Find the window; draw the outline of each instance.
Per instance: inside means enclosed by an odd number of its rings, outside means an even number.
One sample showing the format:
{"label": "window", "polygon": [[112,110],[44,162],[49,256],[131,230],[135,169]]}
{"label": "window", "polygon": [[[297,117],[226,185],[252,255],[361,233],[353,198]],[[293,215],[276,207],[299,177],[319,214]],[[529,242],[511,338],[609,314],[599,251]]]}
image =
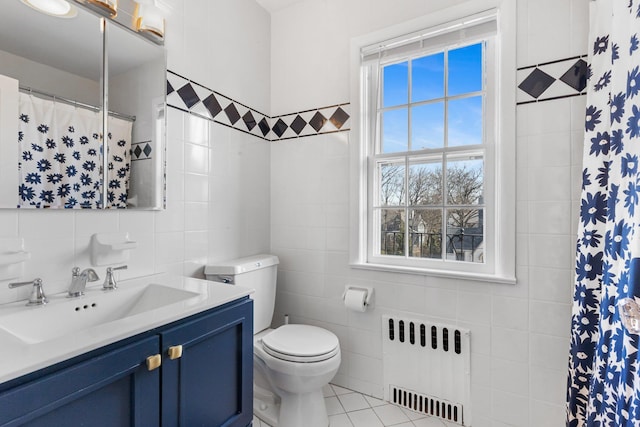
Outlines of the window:
{"label": "window", "polygon": [[359,106],[361,122],[357,134],[361,144],[359,155],[361,209],[357,220],[359,233],[354,265],[396,268],[433,274],[513,277],[513,244],[506,231],[513,233],[513,199],[506,201],[500,197],[513,196],[514,185],[503,182],[513,165],[505,167],[504,162],[513,148],[503,149],[500,139],[500,95],[498,87],[500,65],[497,50],[498,20],[494,10],[359,47]]}
{"label": "window", "polygon": [[373,193],[371,204],[372,218],[372,248],[374,256],[385,256],[484,263],[486,255],[484,242],[486,205],[484,199],[485,119],[489,125],[491,121],[485,112],[486,96],[485,61],[488,39],[468,45],[426,54],[419,53],[400,62],[380,63],[378,85],[381,94],[376,113],[377,135],[372,157]]}

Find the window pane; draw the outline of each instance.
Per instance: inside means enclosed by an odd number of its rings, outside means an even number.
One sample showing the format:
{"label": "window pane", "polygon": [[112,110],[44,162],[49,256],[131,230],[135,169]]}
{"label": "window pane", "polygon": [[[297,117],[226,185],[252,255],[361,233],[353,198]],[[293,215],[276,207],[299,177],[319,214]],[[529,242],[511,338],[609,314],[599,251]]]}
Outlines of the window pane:
{"label": "window pane", "polygon": [[446,259],[451,260],[479,263],[484,263],[484,209],[449,209],[447,212],[447,228]]}
{"label": "window pane", "polygon": [[386,66],[382,68],[383,79],[383,100],[382,104],[384,108],[393,106],[407,104],[408,102],[408,62],[405,62]]}
{"label": "window pane", "polygon": [[404,205],[405,183],[405,168],[404,164],[392,163],[378,163],[379,200],[380,206],[399,206]]}
{"label": "window pane", "polygon": [[452,155],[447,157],[447,205],[472,205],[484,203],[483,197],[484,183],[484,159],[480,156],[469,156]]}
{"label": "window pane", "polygon": [[417,102],[444,97],[444,52],[412,60],[412,93],[411,98],[412,102]]}
{"label": "window pane", "polygon": [[483,107],[482,96],[473,97],[453,100],[448,102],[448,146],[461,146],[483,144]]}
{"label": "window pane", "polygon": [[383,153],[400,152],[408,151],[408,116],[407,109],[400,109],[388,111],[382,113],[382,142],[381,147]]}
{"label": "window pane", "polygon": [[409,205],[415,206],[418,205],[442,205],[443,201],[442,172],[442,157],[438,156],[431,159],[412,160],[410,164],[408,188],[408,197]]}
{"label": "window pane", "polygon": [[482,47],[482,43],[481,43],[449,51],[448,56],[448,90],[447,95],[452,96],[482,90],[483,86]]}
{"label": "window pane", "polygon": [[418,210],[411,210],[409,214],[409,233],[410,238],[409,253],[409,257],[432,258],[442,259],[442,221],[443,213],[442,209],[422,209]]}
{"label": "window pane", "polygon": [[381,238],[380,255],[404,255],[405,210],[401,209],[380,209],[380,222]]}
{"label": "window pane", "polygon": [[437,102],[439,103],[427,104],[411,108],[412,120],[412,135],[411,150],[433,149],[442,148],[444,145],[444,102]]}

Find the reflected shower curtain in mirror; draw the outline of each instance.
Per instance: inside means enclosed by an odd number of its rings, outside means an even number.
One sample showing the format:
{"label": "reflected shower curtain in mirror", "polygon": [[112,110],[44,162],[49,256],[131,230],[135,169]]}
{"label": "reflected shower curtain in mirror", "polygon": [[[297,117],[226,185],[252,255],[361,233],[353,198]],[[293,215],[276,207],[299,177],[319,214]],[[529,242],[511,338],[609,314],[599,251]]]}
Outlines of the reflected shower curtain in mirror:
{"label": "reflected shower curtain in mirror", "polygon": [[640,303],[640,208],[639,204],[640,186],[640,0],[597,0],[590,2],[590,69],[587,90],[583,183],[577,245],[575,284],[572,315],[567,400],[567,427],[590,426],[640,427],[640,386],[638,344],[638,333],[627,325],[618,304],[627,297]]}
{"label": "reflected shower curtain in mirror", "polygon": [[100,199],[100,150],[101,114],[88,110],[22,93],[19,98],[19,143],[20,147],[19,172],[19,207],[30,206],[45,208],[84,208],[99,207]]}
{"label": "reflected shower curtain in mirror", "polygon": [[[96,112],[28,94],[21,93],[19,100],[19,131],[18,140],[20,146],[19,173],[19,207],[58,208],[94,208],[101,207],[101,149],[100,136],[102,124],[102,114]],[[126,207],[129,176],[129,153],[131,141],[131,123],[124,120],[109,117],[110,130],[109,171],[108,175],[109,199],[108,207]]]}
{"label": "reflected shower curtain in mirror", "polygon": [[113,117],[108,117],[108,124],[109,133],[108,138],[109,142],[107,184],[108,188],[107,199],[108,201],[107,206],[114,208],[126,208],[128,195],[129,184],[130,162],[131,139],[133,122]]}

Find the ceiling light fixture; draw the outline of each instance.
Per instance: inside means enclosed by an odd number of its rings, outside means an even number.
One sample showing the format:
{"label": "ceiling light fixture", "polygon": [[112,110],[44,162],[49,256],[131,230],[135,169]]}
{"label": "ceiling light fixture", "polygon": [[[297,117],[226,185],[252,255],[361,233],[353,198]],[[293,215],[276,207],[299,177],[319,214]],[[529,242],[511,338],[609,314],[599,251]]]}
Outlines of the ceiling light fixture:
{"label": "ceiling light fixture", "polygon": [[165,22],[163,14],[160,9],[156,5],[154,0],[140,0],[136,6],[134,17],[134,26],[137,31],[146,34],[151,35],[161,40],[164,40],[165,26]]}
{"label": "ceiling light fixture", "polygon": [[65,0],[21,0],[22,3],[41,13],[51,16],[63,18],[72,18],[77,16],[77,9]]}

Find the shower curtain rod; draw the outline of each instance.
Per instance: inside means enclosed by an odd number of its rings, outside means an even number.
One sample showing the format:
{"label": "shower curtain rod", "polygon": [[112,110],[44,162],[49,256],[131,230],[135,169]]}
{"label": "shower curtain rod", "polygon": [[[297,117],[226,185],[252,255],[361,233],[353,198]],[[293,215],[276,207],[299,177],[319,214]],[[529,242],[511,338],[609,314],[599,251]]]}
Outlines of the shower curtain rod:
{"label": "shower curtain rod", "polygon": [[[83,103],[73,100],[42,91],[28,87],[19,86],[20,91],[34,95],[43,97],[52,98],[56,102],[61,102],[70,105],[87,109],[96,112],[101,110],[100,108],[95,106]],[[116,112],[109,111],[109,115],[115,117],[134,122],[136,121],[136,117]]]}

